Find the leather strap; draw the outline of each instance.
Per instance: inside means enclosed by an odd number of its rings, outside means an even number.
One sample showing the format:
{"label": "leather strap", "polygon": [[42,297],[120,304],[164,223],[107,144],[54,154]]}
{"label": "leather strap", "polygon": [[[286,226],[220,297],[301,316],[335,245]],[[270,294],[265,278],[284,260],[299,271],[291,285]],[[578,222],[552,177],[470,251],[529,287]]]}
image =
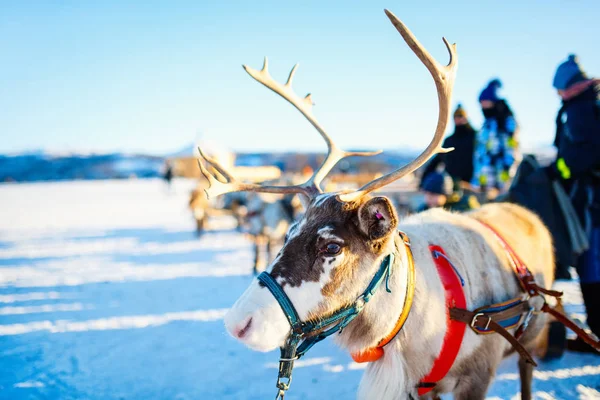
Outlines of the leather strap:
{"label": "leather strap", "polygon": [[[455,308],[450,308],[450,317],[455,320],[465,323],[473,328],[476,327],[485,330],[489,329],[503,336],[527,362],[536,366],[537,365],[529,353],[513,335],[495,321],[502,321],[503,317],[510,318],[525,312],[525,306],[527,305],[526,312],[531,308],[524,302],[510,309],[494,314],[488,314],[473,312],[467,310]],[[480,333],[477,330],[473,329],[476,333]],[[497,315],[502,313],[502,315]]]}
{"label": "leather strap", "polygon": [[542,311],[549,313],[553,316],[560,322],[573,331],[579,337],[588,344],[600,352],[600,341],[596,340],[584,330],[559,311],[545,303],[542,308]]}
{"label": "leather strap", "polygon": [[[497,238],[506,252],[513,266],[521,284],[525,291],[532,296],[542,294],[555,297],[560,303],[563,293],[559,291],[542,288],[536,282],[531,272],[505,240],[488,224],[480,220],[477,221],[489,229]],[[600,340],[596,340],[566,316],[557,310],[544,303],[541,311],[551,314],[560,322],[566,326],[579,336],[584,341],[594,348],[600,351]]]}
{"label": "leather strap", "polygon": [[563,292],[549,289],[546,289],[539,286],[534,282],[533,282],[528,285],[532,288],[532,289],[539,293],[545,294],[558,299],[563,296]]}
{"label": "leather strap", "polygon": [[[469,324],[475,315],[481,315],[484,320],[489,317],[492,320],[498,323],[527,313],[532,309],[528,302],[523,301],[503,311],[493,312],[486,312],[479,309],[472,311],[456,308],[452,308],[450,314],[452,318]],[[485,309],[496,306],[495,305],[494,305],[484,307]]]}

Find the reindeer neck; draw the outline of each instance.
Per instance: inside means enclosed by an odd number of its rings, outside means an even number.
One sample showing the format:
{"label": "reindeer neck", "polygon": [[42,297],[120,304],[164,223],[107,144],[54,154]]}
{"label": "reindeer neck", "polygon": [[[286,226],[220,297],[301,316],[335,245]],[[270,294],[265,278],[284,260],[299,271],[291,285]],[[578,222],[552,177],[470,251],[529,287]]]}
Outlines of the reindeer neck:
{"label": "reindeer neck", "polygon": [[[440,345],[444,336],[434,332],[432,323],[436,318],[426,318],[426,313],[441,314],[445,322],[444,303],[439,306],[438,301],[421,294],[430,292],[433,283],[433,290],[442,290],[434,263],[422,262],[424,256],[430,257],[427,241],[417,235],[410,235],[412,244],[411,248],[415,257],[415,293],[409,316],[399,333],[383,348],[385,354],[381,360],[369,363],[359,391],[359,398],[382,398],[387,390],[396,393],[404,392],[416,394],[416,386],[420,379],[428,373],[433,360],[427,357],[427,348],[434,342]],[[387,293],[383,286],[357,319],[343,331],[337,342],[352,353],[377,345],[380,340],[389,334],[401,313],[405,302],[407,279],[408,250],[399,236],[395,241],[392,250],[395,256],[395,262],[389,284],[392,293]]]}
{"label": "reindeer neck", "polygon": [[[394,262],[388,284],[391,293],[387,291],[385,285],[381,286],[360,315],[349,325],[345,329],[339,337],[339,344],[353,353],[357,353],[369,348],[375,347],[392,332],[401,314],[406,301],[408,274],[408,249],[400,236],[396,236],[388,245],[388,250],[382,254],[381,259],[391,253],[394,253]],[[375,264],[379,265],[379,261]]]}

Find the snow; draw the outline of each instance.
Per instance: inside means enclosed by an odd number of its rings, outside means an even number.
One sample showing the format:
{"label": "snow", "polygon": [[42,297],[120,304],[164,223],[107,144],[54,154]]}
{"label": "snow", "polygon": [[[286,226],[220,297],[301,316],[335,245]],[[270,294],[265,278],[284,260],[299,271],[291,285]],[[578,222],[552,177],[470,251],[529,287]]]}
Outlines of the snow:
{"label": "snow", "polygon": [[[0,399],[253,399],[274,397],[278,353],[254,353],[228,336],[221,321],[224,314],[250,282],[253,256],[250,242],[234,230],[234,221],[224,217],[210,221],[210,231],[199,239],[194,233],[195,224],[187,207],[188,194],[195,182],[175,179],[171,190],[159,179],[124,181],[93,181],[0,185]],[[314,347],[307,357],[296,363],[293,383],[286,399],[353,398],[365,365],[356,363],[328,339]],[[544,363],[535,371],[534,399],[600,399],[600,357],[569,353],[561,360]],[[518,399],[518,375],[516,359],[511,358],[502,363],[487,399]],[[566,310],[583,320],[585,313],[576,282],[561,282],[558,287],[566,292]]]}

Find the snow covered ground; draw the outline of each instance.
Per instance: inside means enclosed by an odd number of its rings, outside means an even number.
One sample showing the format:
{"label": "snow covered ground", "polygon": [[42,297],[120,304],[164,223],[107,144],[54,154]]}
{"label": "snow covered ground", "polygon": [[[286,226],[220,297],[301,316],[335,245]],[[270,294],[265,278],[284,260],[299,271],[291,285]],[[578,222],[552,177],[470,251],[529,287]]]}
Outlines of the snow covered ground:
{"label": "snow covered ground", "polygon": [[[0,185],[0,399],[261,399],[274,397],[278,353],[253,353],[226,335],[221,318],[251,280],[252,253],[250,243],[233,229],[233,221],[224,218],[211,223],[212,230],[200,239],[195,236],[193,221],[186,207],[191,182],[175,181],[171,191],[159,180],[109,181]],[[352,399],[363,371],[329,340],[312,349],[308,357],[297,363],[291,390],[286,399]],[[562,360],[541,365],[535,373],[534,390],[536,399],[600,399],[600,357],[567,354]],[[488,395],[489,399],[518,399],[518,376],[515,358],[504,362]],[[567,292],[568,309],[571,313],[585,314],[575,282],[561,284]]]}

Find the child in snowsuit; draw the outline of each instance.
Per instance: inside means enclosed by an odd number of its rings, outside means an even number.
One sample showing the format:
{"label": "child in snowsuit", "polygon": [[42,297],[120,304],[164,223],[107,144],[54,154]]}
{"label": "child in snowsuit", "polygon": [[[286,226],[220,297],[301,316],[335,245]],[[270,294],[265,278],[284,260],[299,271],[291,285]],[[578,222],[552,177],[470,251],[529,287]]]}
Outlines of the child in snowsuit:
{"label": "child in snowsuit", "polygon": [[507,188],[507,184],[514,172],[518,155],[517,124],[512,111],[505,100],[499,97],[498,91],[502,86],[500,80],[494,78],[480,94],[479,99],[485,119],[483,125],[476,137],[474,157],[474,175],[471,183],[474,187],[483,189],[494,188],[502,192]]}

